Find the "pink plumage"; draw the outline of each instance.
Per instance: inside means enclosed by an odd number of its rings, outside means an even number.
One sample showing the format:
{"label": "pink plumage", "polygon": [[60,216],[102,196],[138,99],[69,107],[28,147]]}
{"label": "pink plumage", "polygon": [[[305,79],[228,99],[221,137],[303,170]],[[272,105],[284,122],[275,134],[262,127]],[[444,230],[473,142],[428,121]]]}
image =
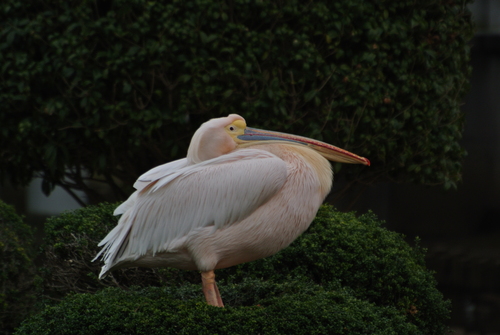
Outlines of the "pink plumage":
{"label": "pink plumage", "polygon": [[241,116],[233,114],[223,118],[213,119],[203,124],[193,136],[186,158],[159,166],[143,174],[133,186],[138,190],[126,201],[115,210],[115,215],[123,214],[118,224],[101,242],[102,249],[96,258],[103,257],[104,263],[100,277],[114,269],[137,266],[150,267],[170,267],[202,271],[203,290],[208,303],[215,306],[223,306],[214,278],[213,270],[227,267],[269,256],[286,247],[308,228],[325,197],[331,189],[333,176],[329,160],[370,165],[368,160],[344,150],[325,143],[297,136],[249,128]]}

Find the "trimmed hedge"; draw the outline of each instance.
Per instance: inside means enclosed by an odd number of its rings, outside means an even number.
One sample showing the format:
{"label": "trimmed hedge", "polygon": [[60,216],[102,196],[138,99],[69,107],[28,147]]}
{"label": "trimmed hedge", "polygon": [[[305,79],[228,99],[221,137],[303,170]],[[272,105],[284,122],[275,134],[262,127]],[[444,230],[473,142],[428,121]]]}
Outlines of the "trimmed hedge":
{"label": "trimmed hedge", "polygon": [[85,189],[95,202],[97,189],[89,189],[84,178],[100,176],[120,198],[124,198],[118,178],[130,187],[139,175],[151,167],[184,156],[192,134],[201,123],[211,118],[237,112],[246,117],[249,125],[314,137],[348,149],[372,160],[370,170],[359,166],[344,167],[351,178],[363,183],[392,180],[453,187],[461,178],[463,115],[459,108],[467,89],[470,72],[468,42],[472,36],[472,21],[466,5],[471,1],[437,0],[368,1],[364,0],[266,1],[235,0],[228,3],[216,0],[156,1],[133,0],[89,1],[3,0],[0,4],[0,125],[0,176],[17,184],[30,182],[33,173],[43,173],[43,190],[49,193],[56,184]]}
{"label": "trimmed hedge", "polygon": [[[94,294],[82,294],[70,296],[59,305],[46,307],[43,312],[26,321],[15,334],[37,334],[38,335],[69,334],[73,335],[102,334],[110,335],[135,334],[153,335],[162,334],[346,334],[413,335],[419,332],[416,326],[405,322],[405,316],[392,307],[378,307],[365,301],[357,299],[345,291],[324,291],[317,285],[312,289],[302,282],[291,283],[296,290],[305,289],[307,294],[283,292],[277,284],[259,281],[255,285],[251,285],[249,294],[260,295],[261,304],[254,306],[243,306],[219,308],[209,306],[200,298],[184,300],[167,289],[155,288],[134,289],[126,291],[118,289],[107,289]],[[277,296],[272,298],[266,297],[269,292]],[[191,289],[200,291],[199,284]],[[221,294],[225,294],[225,289],[221,288]]]}
{"label": "trimmed hedge", "polygon": [[33,308],[35,298],[33,284],[35,270],[32,258],[35,255],[32,249],[33,239],[32,229],[24,223],[22,217],[18,216],[13,207],[6,204],[0,200],[0,335],[10,334],[20,323]]}
{"label": "trimmed hedge", "polygon": [[40,270],[40,274],[43,279],[41,285],[44,296],[54,299],[58,299],[69,293],[79,293],[94,292],[105,287],[129,287],[135,285],[176,285],[175,282],[181,282],[185,279],[199,280],[199,276],[193,272],[180,272],[174,269],[158,269],[132,268],[116,271],[102,280],[98,280],[98,276],[101,266],[100,262],[91,262],[100,249],[96,246],[118,222],[118,218],[112,214],[117,204],[102,203],[62,214],[56,217],[49,218],[45,223],[45,237],[42,249],[42,255],[45,262]]}
{"label": "trimmed hedge", "polygon": [[336,211],[331,206],[323,205],[311,227],[290,246],[274,256],[219,271],[218,278],[223,272],[228,272],[228,279],[235,280],[240,279],[250,274],[256,278],[281,282],[291,277],[306,278],[326,288],[338,285],[349,288],[357,298],[372,302],[379,306],[393,306],[406,315],[408,321],[417,324],[425,334],[440,334],[444,332],[443,326],[449,315],[450,302],[443,300],[443,296],[436,288],[437,283],[432,274],[425,266],[424,250],[420,248],[418,238],[415,247],[410,247],[405,241],[402,235],[387,230],[381,226],[382,222],[371,212],[358,217],[353,213],[344,213]]}
{"label": "trimmed hedge", "polygon": [[[90,262],[98,249],[95,245],[116,222],[111,213],[114,205],[104,204],[99,206],[93,206],[50,219],[47,223],[46,249],[58,255],[59,259],[48,260],[46,267],[52,276],[45,278],[46,286],[59,286],[60,292],[98,292],[72,295],[58,305],[48,305],[41,313],[25,322],[17,334],[57,333],[64,329],[76,334],[83,329],[95,329],[103,334],[139,334],[146,330],[170,333],[202,332],[237,333],[285,333],[294,329],[305,334],[317,328],[319,333],[416,334],[444,334],[450,305],[436,288],[436,283],[431,273],[425,268],[423,251],[418,247],[410,247],[399,234],[385,230],[372,212],[358,217],[351,213],[342,213],[323,205],[311,227],[290,246],[272,257],[216,271],[217,279],[226,308],[224,312],[205,305],[198,272],[172,269],[155,270],[154,274],[146,275],[143,269],[129,269],[126,276],[119,271],[114,272],[117,282],[110,280],[100,284],[97,280],[99,266]],[[81,269],[70,273],[52,264],[73,259],[72,265]],[[99,291],[103,285],[112,286],[118,283],[128,290],[124,291],[111,288]],[[132,285],[161,286],[139,288]],[[68,276],[65,282],[56,280],[64,276]]]}

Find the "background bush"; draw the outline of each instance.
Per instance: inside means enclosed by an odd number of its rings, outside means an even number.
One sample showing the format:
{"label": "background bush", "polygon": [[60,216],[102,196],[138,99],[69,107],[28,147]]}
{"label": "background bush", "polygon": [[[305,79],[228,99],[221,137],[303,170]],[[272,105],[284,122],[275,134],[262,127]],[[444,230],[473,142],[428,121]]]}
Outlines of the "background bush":
{"label": "background bush", "polygon": [[[57,291],[45,290],[45,296],[61,298],[61,293],[76,292],[91,292],[87,294],[70,295],[59,305],[48,304],[42,312],[25,322],[18,334],[53,333],[78,333],[85,329],[93,329],[104,334],[140,334],[150,328],[154,331],[170,333],[214,333],[285,333],[293,329],[307,333],[328,333],[339,334],[358,333],[381,334],[444,334],[450,306],[437,289],[432,273],[425,268],[423,251],[418,247],[410,247],[399,234],[387,231],[372,213],[357,217],[352,213],[341,213],[328,206],[322,207],[311,227],[290,246],[274,256],[222,270],[216,271],[217,279],[227,309],[222,311],[205,305],[198,272],[172,269],[152,270],[138,269],[120,270],[113,273],[117,280],[96,281],[100,266],[90,262],[98,250],[96,244],[117,221],[111,215],[114,205],[105,204],[78,210],[49,220],[46,225],[46,252],[47,258],[44,286],[50,288],[57,287]],[[126,291],[109,288],[102,291],[101,287],[119,285]]]}
{"label": "background bush", "polygon": [[34,295],[33,282],[35,273],[32,258],[34,255],[32,248],[33,238],[31,229],[28,225],[24,224],[22,218],[16,214],[14,208],[0,201],[0,335],[10,334],[14,329],[26,316],[31,309],[34,302]]}
{"label": "background bush", "polygon": [[0,179],[25,184],[38,172],[43,178],[43,190],[48,193],[57,183],[68,189],[84,189],[94,202],[99,198],[95,188],[84,183],[84,179],[96,179],[110,186],[118,199],[125,197],[118,179],[130,186],[140,174],[154,166],[185,155],[190,137],[200,123],[214,117],[236,112],[246,117],[249,125],[311,136],[344,147],[370,159],[373,167],[349,166],[350,179],[364,184],[381,180],[406,181],[430,185],[454,186],[461,178],[461,162],[464,152],[459,143],[463,127],[463,115],[459,108],[468,85],[468,40],[472,37],[471,19],[465,5],[470,1],[438,0],[369,1],[361,0],[319,1],[236,1],[202,0],[160,2],[139,0],[80,1],[4,0],[0,5],[0,125]]}

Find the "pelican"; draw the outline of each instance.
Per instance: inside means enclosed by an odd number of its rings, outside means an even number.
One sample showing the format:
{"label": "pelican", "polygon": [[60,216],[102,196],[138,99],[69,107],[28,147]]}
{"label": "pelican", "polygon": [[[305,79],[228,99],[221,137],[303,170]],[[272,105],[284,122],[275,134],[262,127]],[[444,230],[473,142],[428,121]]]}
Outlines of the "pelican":
{"label": "pelican", "polygon": [[99,279],[112,270],[127,267],[172,267],[181,269],[201,271],[202,287],[207,304],[220,307],[224,306],[216,284],[214,270],[228,267],[272,255],[286,247],[309,227],[324,199],[331,189],[333,173],[329,161],[369,165],[369,160],[329,144],[303,137],[247,127],[244,118],[234,113],[226,117],[212,119],[202,124],[193,136],[185,158],[156,167],[140,176],[134,185],[136,191],[114,211],[115,215],[122,215],[117,225],[99,244],[102,248],[94,260],[102,256],[104,263]]}

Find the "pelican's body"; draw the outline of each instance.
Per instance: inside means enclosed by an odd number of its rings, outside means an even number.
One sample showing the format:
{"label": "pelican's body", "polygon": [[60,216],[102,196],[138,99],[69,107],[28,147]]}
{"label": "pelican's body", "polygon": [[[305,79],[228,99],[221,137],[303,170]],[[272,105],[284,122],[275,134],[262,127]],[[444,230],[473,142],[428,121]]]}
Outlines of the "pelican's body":
{"label": "pelican's body", "polygon": [[332,172],[330,164],[324,157],[333,159],[331,150],[335,150],[336,160],[344,162],[369,164],[368,160],[327,144],[304,138],[247,128],[243,118],[234,114],[225,118],[213,119],[203,124],[194,135],[186,158],[157,167],[142,175],[135,184],[137,191],[125,202],[116,209],[115,214],[123,214],[118,224],[101,243],[105,262],[100,277],[113,269],[132,266],[155,267],[173,267],[182,269],[202,271],[205,295],[209,304],[223,306],[214,280],[213,270],[223,268],[258,259],[274,254],[287,246],[308,228],[332,185]]}

